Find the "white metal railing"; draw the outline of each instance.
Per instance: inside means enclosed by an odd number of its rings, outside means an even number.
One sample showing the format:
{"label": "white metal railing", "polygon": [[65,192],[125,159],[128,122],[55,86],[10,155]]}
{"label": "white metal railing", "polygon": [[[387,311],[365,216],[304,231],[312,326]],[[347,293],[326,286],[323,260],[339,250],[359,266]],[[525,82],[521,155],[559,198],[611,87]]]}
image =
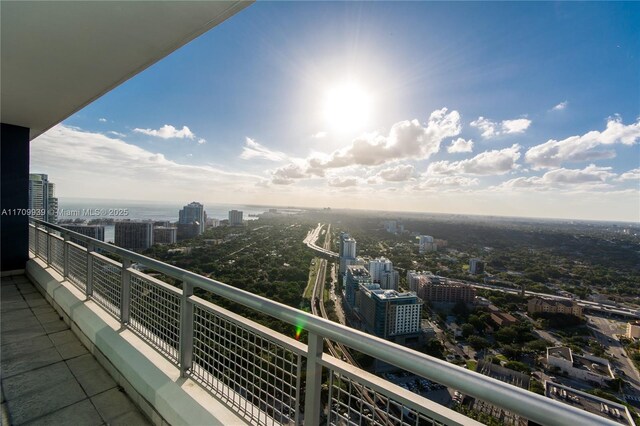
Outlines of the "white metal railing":
{"label": "white metal railing", "polygon": [[[29,248],[35,255],[61,274],[71,283],[179,368],[183,377],[190,377],[237,411],[249,422],[257,424],[318,424],[323,417],[329,425],[419,425],[428,424],[465,425],[478,423],[471,419],[323,352],[323,340],[329,339],[466,394],[543,425],[614,425],[618,423],[462,368],[393,343],[147,257],[70,231],[59,226],[32,219],[29,231]],[[195,288],[222,297],[306,330],[308,334],[308,346],[194,295]],[[148,269],[180,281],[183,288],[178,288],[130,267],[134,263],[141,263]],[[111,260],[107,255],[117,257],[120,261]]]}

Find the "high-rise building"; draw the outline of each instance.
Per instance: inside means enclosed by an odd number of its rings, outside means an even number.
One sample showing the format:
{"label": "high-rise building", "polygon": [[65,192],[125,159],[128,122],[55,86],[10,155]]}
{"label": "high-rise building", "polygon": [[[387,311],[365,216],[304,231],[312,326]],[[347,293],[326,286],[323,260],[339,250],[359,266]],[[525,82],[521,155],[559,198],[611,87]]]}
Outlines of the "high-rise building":
{"label": "high-rise building", "polygon": [[380,257],[372,260],[370,260],[368,269],[373,283],[379,284],[382,289],[398,290],[399,284],[399,273],[394,270],[392,261],[384,257]]}
{"label": "high-rise building", "polygon": [[54,183],[48,181],[48,174],[29,174],[29,202],[28,206],[32,217],[52,223],[57,222],[58,204],[58,200],[55,196],[55,187]]}
{"label": "high-rise building", "polygon": [[200,203],[194,201],[186,206],[181,210],[179,212],[179,218],[178,223],[183,225],[187,224],[191,224],[198,223],[198,235],[204,232],[206,220],[206,214],[204,210],[204,206]]}
{"label": "high-rise building", "polygon": [[105,231],[105,227],[101,225],[72,224],[62,225],[62,227],[86,236],[96,239],[100,241],[104,241]]}
{"label": "high-rise building", "polygon": [[339,274],[344,275],[349,265],[355,264],[356,258],[356,240],[350,237],[349,233],[340,232],[339,254],[339,258],[340,262],[339,267]]}
{"label": "high-rise building", "polygon": [[347,271],[343,279],[345,291],[345,300],[348,306],[351,308],[355,307],[356,303],[356,293],[358,292],[360,284],[371,284],[371,277],[365,266],[353,265],[347,266]]}
{"label": "high-rise building", "polygon": [[397,232],[397,221],[393,220],[388,220],[384,221],[384,227],[387,232],[396,234],[395,233]]}
{"label": "high-rise building", "polygon": [[155,226],[153,229],[153,240],[154,244],[172,244],[176,243],[177,239],[177,227]]}
{"label": "high-rise building", "polygon": [[427,282],[426,275],[432,275],[431,273],[425,271],[419,272],[412,270],[408,270],[406,279],[409,290],[417,293],[419,288]]}
{"label": "high-rise building", "polygon": [[180,241],[197,237],[200,233],[200,228],[198,223],[182,224],[178,223],[176,226],[177,230],[177,240]]}
{"label": "high-rise building", "polygon": [[476,258],[472,258],[469,262],[469,272],[472,274],[482,274],[484,271],[485,264],[484,263],[481,259]]}
{"label": "high-rise building", "polygon": [[364,320],[365,330],[381,338],[390,339],[402,335],[417,335],[421,328],[421,308],[423,303],[413,292],[399,293],[394,290],[382,290],[378,284],[361,284],[357,296],[357,306],[361,316]]}
{"label": "high-rise building", "polygon": [[437,251],[437,246],[435,242],[433,237],[428,235],[421,235],[418,237],[419,241],[419,254],[423,254],[428,252]]}
{"label": "high-rise building", "polygon": [[243,225],[243,212],[241,211],[235,210],[231,210],[228,215],[229,223],[230,226],[239,226]]}
{"label": "high-rise building", "polygon": [[144,222],[122,221],[115,223],[115,245],[124,248],[137,251],[148,249],[153,245],[153,222]]}

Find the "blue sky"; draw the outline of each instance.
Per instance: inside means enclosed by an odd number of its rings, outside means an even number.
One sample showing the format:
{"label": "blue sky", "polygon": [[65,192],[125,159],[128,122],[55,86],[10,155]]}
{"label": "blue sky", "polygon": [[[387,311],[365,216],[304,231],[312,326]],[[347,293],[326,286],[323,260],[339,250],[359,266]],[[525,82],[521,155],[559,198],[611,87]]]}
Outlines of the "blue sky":
{"label": "blue sky", "polygon": [[61,197],[98,197],[119,199],[189,201],[343,207],[391,210],[640,221],[640,197],[640,5],[632,3],[536,3],[370,2],[366,3],[264,2],[256,3],[91,104],[32,143],[32,171],[49,173]]}

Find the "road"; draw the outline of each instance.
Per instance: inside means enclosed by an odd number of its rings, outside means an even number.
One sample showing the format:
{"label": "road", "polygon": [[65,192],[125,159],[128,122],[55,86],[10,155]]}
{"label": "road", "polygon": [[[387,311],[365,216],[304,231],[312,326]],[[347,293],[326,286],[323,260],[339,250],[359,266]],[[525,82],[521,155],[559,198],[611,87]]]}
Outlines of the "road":
{"label": "road", "polygon": [[613,366],[623,372],[622,378],[630,384],[625,390],[625,396],[630,404],[640,407],[640,374],[628,357],[623,347],[615,335],[619,334],[623,334],[626,327],[626,323],[608,318],[604,318],[596,316],[586,315],[589,325],[599,343],[605,347],[605,351],[611,355],[614,359]]}
{"label": "road", "polygon": [[[323,300],[326,277],[327,259],[320,259],[320,262],[314,285],[311,302],[312,314],[328,319]],[[361,367],[353,358],[348,349],[342,344],[333,342],[328,339],[324,339],[329,353],[333,356],[359,368]],[[377,415],[378,419],[384,424],[390,426],[393,424],[389,419],[386,412],[378,407],[376,403],[365,389],[354,381],[354,388],[363,400],[372,408]],[[315,230],[310,232],[304,242],[311,248],[327,251],[330,246],[330,224],[328,227],[323,248],[320,249],[316,244],[317,239],[323,226],[322,224],[318,224],[318,226]],[[335,278],[335,263],[333,266],[332,278]]]}
{"label": "road", "polygon": [[[339,257],[338,253],[329,250],[330,245],[326,245],[326,247],[321,247],[315,244],[324,225],[320,223],[314,230],[310,231],[306,238],[303,241],[308,247],[322,254],[335,258]],[[329,235],[330,230],[330,226],[329,224],[327,235]]]}

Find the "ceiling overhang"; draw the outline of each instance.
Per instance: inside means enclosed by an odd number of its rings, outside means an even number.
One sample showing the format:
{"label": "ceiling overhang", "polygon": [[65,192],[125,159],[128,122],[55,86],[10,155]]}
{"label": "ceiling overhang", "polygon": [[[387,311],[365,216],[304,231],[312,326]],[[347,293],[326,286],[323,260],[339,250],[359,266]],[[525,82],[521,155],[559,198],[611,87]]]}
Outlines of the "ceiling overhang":
{"label": "ceiling overhang", "polygon": [[0,5],[1,25],[1,40],[0,83],[1,99],[0,118],[2,123],[30,128],[30,139],[35,138],[96,99],[249,5],[252,1],[152,1],[87,1],[83,2],[41,1],[2,1]]}

